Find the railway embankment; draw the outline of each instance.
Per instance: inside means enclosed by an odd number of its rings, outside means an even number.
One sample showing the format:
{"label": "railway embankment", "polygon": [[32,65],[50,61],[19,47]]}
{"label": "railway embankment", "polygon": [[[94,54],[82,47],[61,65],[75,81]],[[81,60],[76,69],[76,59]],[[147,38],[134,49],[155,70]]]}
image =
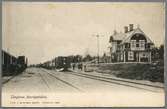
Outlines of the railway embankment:
{"label": "railway embankment", "polygon": [[163,63],[156,64],[142,63],[125,63],[127,64],[123,63],[102,63],[98,65],[96,64],[91,64],[87,65],[87,69],[90,70],[91,70],[101,73],[107,74],[111,74],[119,78],[122,78],[136,80],[147,80],[153,82],[159,82],[163,83],[164,81],[164,68]]}

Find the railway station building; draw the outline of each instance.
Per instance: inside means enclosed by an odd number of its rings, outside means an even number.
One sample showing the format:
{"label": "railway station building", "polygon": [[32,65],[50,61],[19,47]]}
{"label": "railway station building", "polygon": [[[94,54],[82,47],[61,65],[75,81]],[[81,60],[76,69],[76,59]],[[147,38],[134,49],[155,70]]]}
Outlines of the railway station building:
{"label": "railway station building", "polygon": [[152,60],[151,53],[153,46],[154,48],[154,44],[151,40],[142,30],[138,25],[137,28],[134,29],[134,25],[133,24],[129,24],[129,26],[125,26],[124,29],[124,33],[120,32],[114,31],[113,35],[110,36],[110,40],[109,40],[111,47],[110,45],[111,62],[151,62]]}

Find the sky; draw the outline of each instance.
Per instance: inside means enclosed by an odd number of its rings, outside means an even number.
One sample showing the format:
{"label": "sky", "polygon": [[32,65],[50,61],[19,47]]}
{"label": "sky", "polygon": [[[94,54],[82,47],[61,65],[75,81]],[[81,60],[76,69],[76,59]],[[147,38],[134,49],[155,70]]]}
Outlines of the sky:
{"label": "sky", "polygon": [[124,26],[128,26],[130,24],[134,24],[134,28],[136,28],[138,24],[145,33],[155,44],[157,46],[164,43],[165,25],[165,4],[157,2],[155,3],[150,2],[144,3],[144,2],[137,3],[129,2],[127,3],[115,2],[54,2],[4,2],[2,8],[3,12],[2,21],[2,48],[15,56],[24,55],[28,58],[30,64],[36,64],[54,58],[54,57],[63,55],[64,56],[80,54],[80,55],[84,55],[88,53],[92,55],[97,55],[97,38],[94,36],[97,35],[103,36],[99,38],[100,44],[100,56],[104,53],[108,53],[109,39],[110,35],[112,35],[114,30],[116,30],[119,32],[124,32]]}

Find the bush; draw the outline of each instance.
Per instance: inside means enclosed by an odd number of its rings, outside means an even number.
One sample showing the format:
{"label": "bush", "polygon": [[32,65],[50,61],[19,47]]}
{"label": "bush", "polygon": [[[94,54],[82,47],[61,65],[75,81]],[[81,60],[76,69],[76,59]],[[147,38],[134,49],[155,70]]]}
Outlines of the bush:
{"label": "bush", "polygon": [[128,63],[130,64],[108,64],[100,65],[99,67],[95,66],[91,66],[94,67],[96,67],[97,71],[99,72],[103,71],[103,73],[109,73],[115,75],[117,77],[130,79],[139,80],[148,80],[154,82],[164,82],[164,68],[163,63],[157,64],[158,65],[148,64],[132,63]]}

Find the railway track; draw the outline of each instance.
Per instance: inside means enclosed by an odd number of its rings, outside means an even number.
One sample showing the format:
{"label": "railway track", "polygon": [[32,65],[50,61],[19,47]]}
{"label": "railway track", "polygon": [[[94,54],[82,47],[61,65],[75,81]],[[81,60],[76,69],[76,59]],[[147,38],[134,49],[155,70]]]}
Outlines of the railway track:
{"label": "railway track", "polygon": [[51,89],[48,83],[44,77],[40,72],[39,74],[43,81],[46,85],[49,90],[51,90]]}
{"label": "railway track", "polygon": [[[55,79],[56,79],[64,84],[69,86],[74,89],[80,92],[84,92],[83,91],[79,89],[79,88],[68,82],[62,79],[61,79],[54,74],[50,72],[43,69],[42,71],[46,72],[46,74],[47,74],[51,77]],[[49,89],[51,89],[49,85],[46,80],[47,79],[43,79],[45,78],[40,74],[40,75],[42,79],[46,84]]]}
{"label": "railway track", "polygon": [[[133,82],[125,80],[116,79],[114,78],[104,77],[88,74],[86,74],[78,72],[63,72],[61,73],[73,75],[81,77],[83,77],[91,79],[100,81],[114,84],[124,86],[130,87],[138,89],[145,90],[153,92],[157,92],[160,91],[156,89],[163,89],[163,87],[158,86],[154,86],[146,84]],[[84,92],[81,90],[77,87],[69,82],[62,79],[57,76],[54,71],[50,70],[51,71],[43,69],[41,70],[45,72],[46,72],[47,76],[49,76],[55,79],[56,79],[64,84],[65,84],[80,92]],[[43,77],[42,78],[46,84],[48,88],[50,88],[49,85],[45,79],[47,78]],[[41,73],[40,75],[42,76]]]}
{"label": "railway track", "polygon": [[[151,90],[151,88],[162,89],[163,87],[158,86],[154,86],[146,84],[132,82],[124,80],[115,79],[111,78],[103,77],[93,75],[80,73],[78,72],[68,72],[68,74],[70,74],[78,76],[87,78],[101,81],[110,83],[124,86],[131,87],[135,88],[149,91],[154,92],[158,92],[154,90]],[[149,88],[143,88],[143,86],[147,86]]]}
{"label": "railway track", "polygon": [[[126,80],[117,79],[105,77],[101,77],[102,78],[108,79],[111,80],[124,82],[129,83],[133,83],[134,84],[147,86],[151,87],[160,88],[165,88],[161,86],[158,86],[146,84],[135,82],[130,81]],[[89,74],[79,73],[79,74],[91,76],[96,77],[100,77],[100,76],[91,75]],[[74,73],[75,73],[75,72],[74,71]],[[78,72],[77,73],[78,75]]]}

